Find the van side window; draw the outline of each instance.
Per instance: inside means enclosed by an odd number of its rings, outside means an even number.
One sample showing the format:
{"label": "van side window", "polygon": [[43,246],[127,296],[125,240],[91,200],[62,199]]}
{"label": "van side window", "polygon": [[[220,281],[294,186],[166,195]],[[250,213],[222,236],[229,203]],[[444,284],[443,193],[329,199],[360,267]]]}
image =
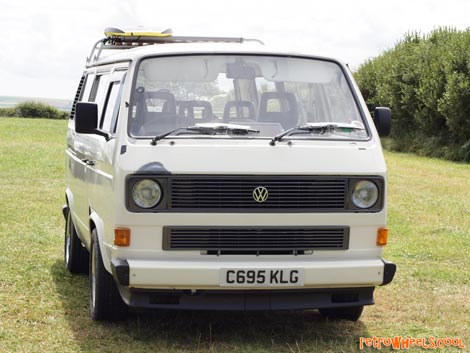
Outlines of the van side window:
{"label": "van side window", "polygon": [[[107,89],[104,102],[100,121],[99,126],[101,130],[108,132],[115,133],[116,129],[122,93],[122,88],[123,90],[126,75],[126,71],[122,70],[114,71],[109,78],[109,84],[107,85]],[[100,106],[99,109],[100,112]]]}
{"label": "van side window", "polygon": [[88,74],[86,77],[84,88],[83,87],[82,93],[79,100],[84,102],[88,102],[89,100],[91,91],[94,84],[95,78],[95,74]]}
{"label": "van side window", "polygon": [[120,88],[120,81],[116,81],[111,83],[108,92],[107,97],[104,108],[104,114],[101,120],[100,125],[100,129],[107,132],[114,132],[115,128],[115,123],[117,116],[117,109],[119,109],[119,105],[117,103],[117,98],[119,94]]}
{"label": "van side window", "polygon": [[87,101],[90,102],[94,102],[96,98],[98,88],[101,77],[102,76],[95,76],[93,83],[91,87],[90,94]]}
{"label": "van side window", "polygon": [[102,117],[106,96],[108,88],[108,83],[109,73],[97,75],[94,82],[90,95],[89,102],[93,102],[97,103],[98,107],[98,117]]}

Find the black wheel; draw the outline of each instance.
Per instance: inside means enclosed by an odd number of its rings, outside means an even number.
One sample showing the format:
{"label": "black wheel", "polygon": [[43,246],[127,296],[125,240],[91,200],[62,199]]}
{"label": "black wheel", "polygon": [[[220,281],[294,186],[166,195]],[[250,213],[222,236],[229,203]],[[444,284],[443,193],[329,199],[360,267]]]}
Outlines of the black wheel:
{"label": "black wheel", "polygon": [[66,212],[66,221],[64,235],[64,263],[67,270],[72,274],[87,273],[88,271],[89,254],[85,247],[83,247],[81,242],[77,235],[72,219],[69,207]]}
{"label": "black wheel", "polygon": [[364,306],[354,306],[350,307],[328,308],[319,309],[320,314],[326,317],[334,319],[341,319],[353,321],[357,321],[360,317],[363,311]]}
{"label": "black wheel", "polygon": [[120,295],[115,281],[110,273],[106,270],[104,266],[100,249],[96,230],[92,230],[92,239],[91,252],[89,264],[90,300],[90,312],[91,318],[95,321],[111,321],[124,320],[126,317],[128,309],[127,305],[124,303]]}

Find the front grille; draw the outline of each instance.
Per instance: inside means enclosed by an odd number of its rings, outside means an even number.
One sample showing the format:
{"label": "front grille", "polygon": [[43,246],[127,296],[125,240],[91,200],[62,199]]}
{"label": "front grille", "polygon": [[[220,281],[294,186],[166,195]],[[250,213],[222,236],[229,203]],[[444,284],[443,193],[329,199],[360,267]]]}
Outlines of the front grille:
{"label": "front grille", "polygon": [[[347,178],[337,177],[254,177],[247,176],[225,177],[185,176],[173,176],[171,180],[171,190],[170,209],[185,210],[193,210],[248,209],[252,211],[262,211],[279,209],[286,210],[317,210],[338,211],[346,209],[348,184]],[[264,187],[268,192],[268,198],[263,202],[257,202],[252,195],[257,187]]]}
{"label": "front grille", "polygon": [[163,227],[163,250],[194,250],[224,252],[243,251],[276,253],[280,251],[296,252],[310,250],[344,250],[349,248],[349,227],[336,227],[325,226],[321,227],[204,227]]}

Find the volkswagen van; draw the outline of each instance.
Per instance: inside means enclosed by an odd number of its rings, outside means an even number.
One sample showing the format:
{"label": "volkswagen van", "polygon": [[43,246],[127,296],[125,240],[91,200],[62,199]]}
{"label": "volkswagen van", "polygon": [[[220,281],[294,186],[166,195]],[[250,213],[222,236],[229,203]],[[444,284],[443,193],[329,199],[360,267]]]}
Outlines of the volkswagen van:
{"label": "volkswagen van", "polygon": [[325,316],[354,320],[359,318],[365,305],[374,304],[374,289],[393,281],[396,265],[382,258],[388,235],[387,220],[387,184],[386,169],[379,136],[389,134],[391,115],[389,108],[376,107],[372,118],[347,66],[335,59],[311,54],[274,50],[258,41],[233,38],[175,36],[169,32],[129,32],[107,28],[105,38],[97,42],[89,57],[78,87],[68,125],[66,157],[66,204],[62,210],[66,220],[64,252],[65,266],[72,273],[88,273],[90,285],[90,313],[93,320],[124,319],[129,308],[152,309],[263,310],[317,309]]}

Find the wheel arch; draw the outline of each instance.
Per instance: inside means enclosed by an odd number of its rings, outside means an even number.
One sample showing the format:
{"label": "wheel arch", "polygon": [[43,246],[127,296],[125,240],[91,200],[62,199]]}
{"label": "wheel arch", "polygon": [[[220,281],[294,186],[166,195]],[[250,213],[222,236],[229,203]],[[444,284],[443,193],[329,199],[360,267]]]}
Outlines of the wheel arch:
{"label": "wheel arch", "polygon": [[76,220],[74,218],[74,211],[73,213],[74,207],[74,200],[72,191],[68,187],[65,191],[65,200],[66,204],[64,206],[63,204],[62,212],[66,222],[67,220],[68,213],[70,213],[71,218],[75,233],[76,233],[78,237],[82,242],[83,244],[87,244],[82,240],[84,239],[80,239],[80,234],[77,230],[76,224]]}
{"label": "wheel arch", "polygon": [[98,239],[98,246],[100,247],[100,251],[102,256],[103,263],[106,270],[110,273],[112,273],[111,265],[109,248],[105,245],[104,228],[104,223],[97,213],[92,210],[90,214],[90,235],[94,229],[96,231]]}
{"label": "wheel arch", "polygon": [[65,197],[66,205],[68,208],[68,210],[70,210],[74,208],[74,203],[73,194],[70,188],[66,188],[65,193]]}

